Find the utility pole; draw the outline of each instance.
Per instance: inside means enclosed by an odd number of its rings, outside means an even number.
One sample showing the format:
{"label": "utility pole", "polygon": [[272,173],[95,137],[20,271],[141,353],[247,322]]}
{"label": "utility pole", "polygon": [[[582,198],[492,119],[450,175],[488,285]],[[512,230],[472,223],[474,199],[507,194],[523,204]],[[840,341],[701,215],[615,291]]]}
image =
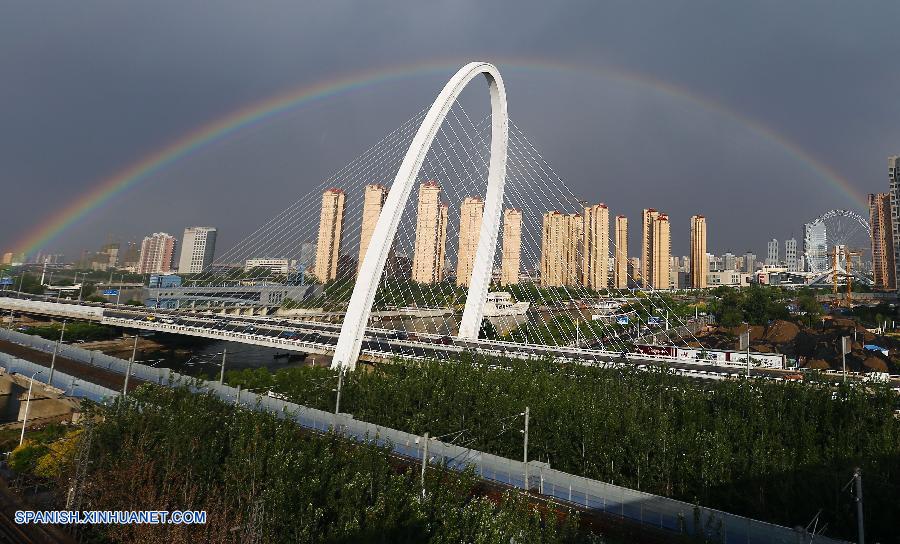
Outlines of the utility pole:
{"label": "utility pole", "polygon": [[[79,285],[79,289],[78,302],[80,303],[82,300],[83,289],[84,279],[86,277],[87,273],[83,274],[81,285],[80,283]],[[76,272],[76,276],[77,278],[77,274]]]}
{"label": "utility pole", "polygon": [[51,364],[49,376],[47,384],[52,386],[52,380],[54,375],[55,369],[55,362],[63,340],[66,324],[65,319],[62,324],[60,335],[59,339],[55,347],[51,360]]}
{"label": "utility pole", "polygon": [[226,361],[227,348],[223,349],[220,375],[219,384],[223,384],[224,382],[225,363]]}
{"label": "utility pole", "polygon": [[861,469],[857,467],[854,471],[855,489],[855,500],[857,504],[858,541],[858,544],[864,544],[865,540],[864,533],[863,502],[863,496],[861,474]]}
{"label": "utility pole", "polygon": [[428,456],[428,451],[429,433],[425,431],[424,436],[424,440],[422,461],[421,474],[421,482],[423,499],[425,495],[425,474]]}
{"label": "utility pole", "polygon": [[123,384],[123,390],[122,394],[123,398],[127,396],[127,389],[130,375],[132,370],[132,366],[136,359],[136,352],[138,343],[139,335],[136,333],[134,337],[133,352],[128,364],[126,375]]}
{"label": "utility pole", "polygon": [[523,459],[524,465],[525,487],[526,492],[528,492],[530,488],[529,483],[528,456],[529,423],[530,412],[529,407],[526,406],[524,414],[524,440]]}

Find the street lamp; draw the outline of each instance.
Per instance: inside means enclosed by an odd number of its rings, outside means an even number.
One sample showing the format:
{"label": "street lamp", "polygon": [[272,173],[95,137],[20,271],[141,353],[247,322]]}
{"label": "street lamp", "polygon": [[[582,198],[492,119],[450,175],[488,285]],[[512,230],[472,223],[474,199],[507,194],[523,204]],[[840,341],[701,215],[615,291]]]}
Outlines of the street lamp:
{"label": "street lamp", "polygon": [[23,418],[22,427],[19,445],[21,446],[24,440],[24,436],[27,423],[28,411],[29,411],[33,385],[36,374],[42,374],[44,371],[37,371],[32,374],[27,394],[25,410]]}

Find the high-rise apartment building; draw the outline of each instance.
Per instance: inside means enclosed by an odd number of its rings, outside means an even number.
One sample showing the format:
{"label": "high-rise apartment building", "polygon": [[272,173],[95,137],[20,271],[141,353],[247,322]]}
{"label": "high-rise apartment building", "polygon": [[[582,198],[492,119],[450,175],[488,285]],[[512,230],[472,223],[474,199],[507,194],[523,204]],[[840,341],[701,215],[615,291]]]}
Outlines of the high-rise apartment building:
{"label": "high-rise apartment building", "polygon": [[644,288],[668,289],[670,285],[671,270],[671,243],[669,219],[667,215],[654,209],[644,209],[642,215],[642,246],[641,269],[641,283]]}
{"label": "high-rise apartment building", "polygon": [[900,259],[895,258],[900,254],[900,225],[900,191],[900,156],[891,156],[888,160],[888,167],[890,202],[891,235],[893,244],[894,266],[894,282],[895,288],[899,287],[895,279],[900,276]]}
{"label": "high-rise apartment building", "polygon": [[565,214],[558,211],[544,213],[541,255],[540,283],[542,287],[556,287],[574,285],[579,285],[579,246],[581,242],[582,230],[582,217],[578,214]]}
{"label": "high-rise apartment building", "polygon": [[873,266],[873,281],[876,287],[893,290],[897,288],[895,270],[895,260],[891,211],[891,201],[889,193],[868,194],[868,199],[871,233],[871,239]]}
{"label": "high-rise apartment building", "polygon": [[798,272],[797,247],[797,240],[793,238],[785,240],[785,265],[790,272]]}
{"label": "high-rise apartment building", "polygon": [[194,274],[201,273],[211,265],[214,255],[217,230],[212,227],[190,227],[185,229],[182,241],[178,272],[185,274]]}
{"label": "high-rise apartment building", "polygon": [[756,270],[756,255],[749,251],[744,254],[743,265],[743,272],[749,274],[753,274]]}
{"label": "high-rise apartment building", "polygon": [[651,261],[649,273],[650,277],[649,286],[655,289],[669,289],[671,276],[670,270],[671,264],[671,248],[670,225],[668,215],[663,213],[658,213],[651,221],[650,256]]}
{"label": "high-rise apartment building", "polygon": [[140,257],[137,268],[137,273],[142,274],[157,274],[161,273],[165,274],[174,272],[174,259],[177,243],[175,238],[169,234],[160,232],[151,235],[144,238],[141,245]]}
{"label": "high-rise apartment building", "polygon": [[89,264],[91,270],[98,271],[107,271],[118,266],[120,245],[117,243],[110,242],[102,246],[100,250],[93,255]]}
{"label": "high-rise apartment building", "polygon": [[779,254],[779,245],[778,240],[773,238],[768,242],[767,249],[767,257],[765,263],[768,266],[778,266],[780,261]]}
{"label": "high-rise apartment building", "polygon": [[[690,261],[691,265],[691,288],[696,289],[703,289],[707,287],[707,280],[709,261],[707,257],[707,226],[705,217],[701,215],[696,215],[691,217],[691,227],[690,231],[691,249]],[[734,265],[732,255],[732,270]]]}
{"label": "high-rise apartment building", "polygon": [[370,240],[378,220],[385,201],[387,197],[388,191],[383,185],[377,184],[368,184],[365,189],[361,223],[359,254],[357,269],[362,265]]}
{"label": "high-rise apartment building", "polygon": [[420,184],[418,201],[412,272],[412,279],[417,282],[431,284],[443,281],[446,255],[446,242],[447,218],[448,210],[447,205],[441,202],[441,186],[436,182],[431,181]]}
{"label": "high-rise apartment building", "polygon": [[651,280],[651,275],[652,259],[651,254],[652,224],[654,220],[660,213],[656,210],[651,208],[642,210],[642,252],[640,257],[642,286],[649,287]]}
{"label": "high-rise apartment building", "polygon": [[466,197],[461,204],[460,211],[459,238],[456,277],[456,285],[461,286],[468,286],[473,271],[484,210],[484,201],[477,197]]}
{"label": "high-rise apartment building", "polygon": [[827,250],[827,239],[826,226],[824,222],[819,221],[810,223],[804,224],[804,241],[803,250],[807,258],[806,266],[809,271],[818,272],[823,272],[831,268],[831,259]]}
{"label": "high-rise apartment building", "polygon": [[340,247],[342,239],[346,196],[344,190],[337,188],[330,188],[323,192],[318,236],[314,269],[314,274],[321,282],[325,283],[334,279],[338,276],[338,263],[340,255]]}
{"label": "high-rise apartment building", "polygon": [[628,275],[636,282],[642,282],[641,271],[642,268],[641,263],[641,259],[638,257],[631,257],[628,261]]}
{"label": "high-rise apartment building", "polygon": [[582,236],[582,285],[595,290],[607,289],[609,281],[609,214],[608,207],[601,203],[591,206],[586,206],[584,210]]}
{"label": "high-rise apartment building", "polygon": [[619,289],[624,289],[628,287],[628,258],[627,254],[628,246],[628,224],[627,217],[618,214],[615,219],[615,273],[614,286]]}
{"label": "high-rise apartment building", "polygon": [[522,212],[517,209],[507,209],[504,211],[503,222],[502,255],[501,260],[501,285],[513,285],[519,283],[519,279],[521,260]]}

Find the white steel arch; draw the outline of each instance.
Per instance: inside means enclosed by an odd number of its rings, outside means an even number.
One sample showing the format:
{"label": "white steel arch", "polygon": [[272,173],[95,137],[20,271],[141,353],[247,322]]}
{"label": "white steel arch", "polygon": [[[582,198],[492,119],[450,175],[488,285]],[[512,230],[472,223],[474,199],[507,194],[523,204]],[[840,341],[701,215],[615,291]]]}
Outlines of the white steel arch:
{"label": "white steel arch", "polygon": [[462,91],[472,79],[483,73],[488,82],[491,102],[491,149],[485,207],[474,265],[459,331],[459,337],[475,339],[480,329],[483,308],[490,282],[502,210],[505,179],[508,133],[508,121],[505,89],[499,71],[494,65],[484,62],[472,62],[462,67],[446,84],[427,113],[400,166],[372,235],[364,258],[361,264],[336,347],[332,368],[354,368],[356,363],[376,292],[382,276],[389,251],[397,230],[402,212],[408,200],[423,162],[444,119]]}

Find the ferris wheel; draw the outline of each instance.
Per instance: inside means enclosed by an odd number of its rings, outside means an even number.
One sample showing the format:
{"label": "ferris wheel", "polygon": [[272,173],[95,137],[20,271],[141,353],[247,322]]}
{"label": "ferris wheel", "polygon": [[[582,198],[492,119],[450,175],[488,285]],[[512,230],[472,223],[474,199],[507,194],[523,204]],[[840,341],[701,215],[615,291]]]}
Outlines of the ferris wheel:
{"label": "ferris wheel", "polygon": [[804,252],[807,270],[816,274],[823,274],[836,269],[844,273],[851,268],[855,274],[867,273],[871,267],[871,228],[867,220],[857,213],[849,210],[829,210],[805,226],[804,239]]}

